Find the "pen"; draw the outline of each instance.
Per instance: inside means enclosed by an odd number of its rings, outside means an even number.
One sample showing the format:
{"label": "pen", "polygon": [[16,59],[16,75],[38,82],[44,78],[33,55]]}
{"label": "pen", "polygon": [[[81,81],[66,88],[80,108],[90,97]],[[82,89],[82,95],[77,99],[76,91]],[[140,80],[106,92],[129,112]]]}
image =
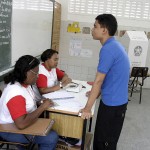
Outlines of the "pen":
{"label": "pen", "polygon": [[64,97],[62,98],[52,98],[52,100],[64,100],[62,99],[66,100],[64,99],[70,99],[75,97]]}

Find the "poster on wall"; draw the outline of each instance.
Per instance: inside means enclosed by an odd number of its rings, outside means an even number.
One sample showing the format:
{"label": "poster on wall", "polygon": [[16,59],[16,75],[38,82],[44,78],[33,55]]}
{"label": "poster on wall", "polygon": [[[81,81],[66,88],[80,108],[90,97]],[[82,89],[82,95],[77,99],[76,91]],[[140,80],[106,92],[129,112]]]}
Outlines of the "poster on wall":
{"label": "poster on wall", "polygon": [[92,50],[88,49],[82,49],[80,55],[82,57],[88,57],[88,58],[92,57],[93,53],[92,54]]}
{"label": "poster on wall", "polygon": [[91,29],[89,28],[91,27],[83,27],[82,32],[82,34],[90,34]]}
{"label": "poster on wall", "polygon": [[150,39],[150,32],[147,33],[147,38]]}
{"label": "poster on wall", "polygon": [[125,34],[126,30],[121,30],[119,34],[120,38],[121,37]]}
{"label": "poster on wall", "polygon": [[82,39],[77,39],[79,38],[75,39],[71,39],[70,41],[70,45],[69,52],[70,56],[80,56],[82,45]]}
{"label": "poster on wall", "polygon": [[67,28],[67,32],[74,33],[80,33],[81,32],[80,29],[79,22],[75,22],[71,23],[73,24],[69,23]]}
{"label": "poster on wall", "polygon": [[85,57],[90,58],[88,57],[92,57],[93,53],[92,54],[92,50],[88,49],[83,49],[82,46],[82,38],[72,38],[70,41],[69,53],[71,57],[72,56]]}

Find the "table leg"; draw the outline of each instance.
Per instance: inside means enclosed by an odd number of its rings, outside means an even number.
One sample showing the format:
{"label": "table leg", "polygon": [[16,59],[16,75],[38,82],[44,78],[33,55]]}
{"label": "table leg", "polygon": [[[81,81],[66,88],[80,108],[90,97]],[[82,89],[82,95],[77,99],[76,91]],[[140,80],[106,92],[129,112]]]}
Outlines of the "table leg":
{"label": "table leg", "polygon": [[84,150],[85,139],[86,133],[87,120],[86,118],[84,121],[83,128],[82,139],[81,150]]}

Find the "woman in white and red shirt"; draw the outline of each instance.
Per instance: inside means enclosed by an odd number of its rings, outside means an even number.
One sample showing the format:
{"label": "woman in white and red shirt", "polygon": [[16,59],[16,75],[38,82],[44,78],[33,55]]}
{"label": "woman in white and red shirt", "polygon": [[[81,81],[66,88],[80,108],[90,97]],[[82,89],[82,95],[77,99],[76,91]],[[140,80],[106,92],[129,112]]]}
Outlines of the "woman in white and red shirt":
{"label": "woman in white and red shirt", "polygon": [[72,81],[68,76],[67,74],[66,74],[62,71],[57,68],[59,56],[58,58],[58,52],[56,50],[48,49],[44,51],[41,56],[41,59],[43,63],[39,65],[39,75],[36,83],[39,90],[41,94],[45,94],[51,92],[53,92],[59,90],[65,86]]}
{"label": "woman in white and red shirt", "polygon": [[[37,79],[39,68],[39,61],[38,59],[34,57],[29,55],[26,55],[19,58],[15,65],[13,72],[6,77],[4,82],[8,83],[1,96],[0,101],[0,124],[15,123],[15,124],[19,129],[23,129],[29,126],[35,122],[42,113],[43,111],[52,106],[53,106],[53,103],[48,99],[44,99],[42,104],[37,108],[35,100],[36,96],[33,91],[31,85],[35,83]],[[39,145],[40,150],[54,150],[56,146],[58,140],[58,136],[56,132],[55,131],[51,131],[47,136],[37,136],[34,138],[34,142]],[[6,140],[12,142],[26,143],[30,142],[24,137],[26,136],[19,134],[6,133],[0,132],[0,137],[1,137]],[[30,134],[28,137],[32,137]],[[21,146],[20,149],[22,149]]]}

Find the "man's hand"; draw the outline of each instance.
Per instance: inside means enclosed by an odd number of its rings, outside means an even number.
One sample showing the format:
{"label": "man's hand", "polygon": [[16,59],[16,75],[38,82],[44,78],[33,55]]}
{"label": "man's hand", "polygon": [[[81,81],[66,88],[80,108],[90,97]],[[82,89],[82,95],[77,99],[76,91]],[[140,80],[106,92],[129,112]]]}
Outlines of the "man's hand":
{"label": "man's hand", "polygon": [[88,91],[87,93],[86,91],[86,96],[89,97],[91,92],[92,91]]}
{"label": "man's hand", "polygon": [[88,119],[92,117],[92,115],[91,110],[85,107],[85,108],[82,109],[78,112],[81,113],[81,118],[86,119]]}

